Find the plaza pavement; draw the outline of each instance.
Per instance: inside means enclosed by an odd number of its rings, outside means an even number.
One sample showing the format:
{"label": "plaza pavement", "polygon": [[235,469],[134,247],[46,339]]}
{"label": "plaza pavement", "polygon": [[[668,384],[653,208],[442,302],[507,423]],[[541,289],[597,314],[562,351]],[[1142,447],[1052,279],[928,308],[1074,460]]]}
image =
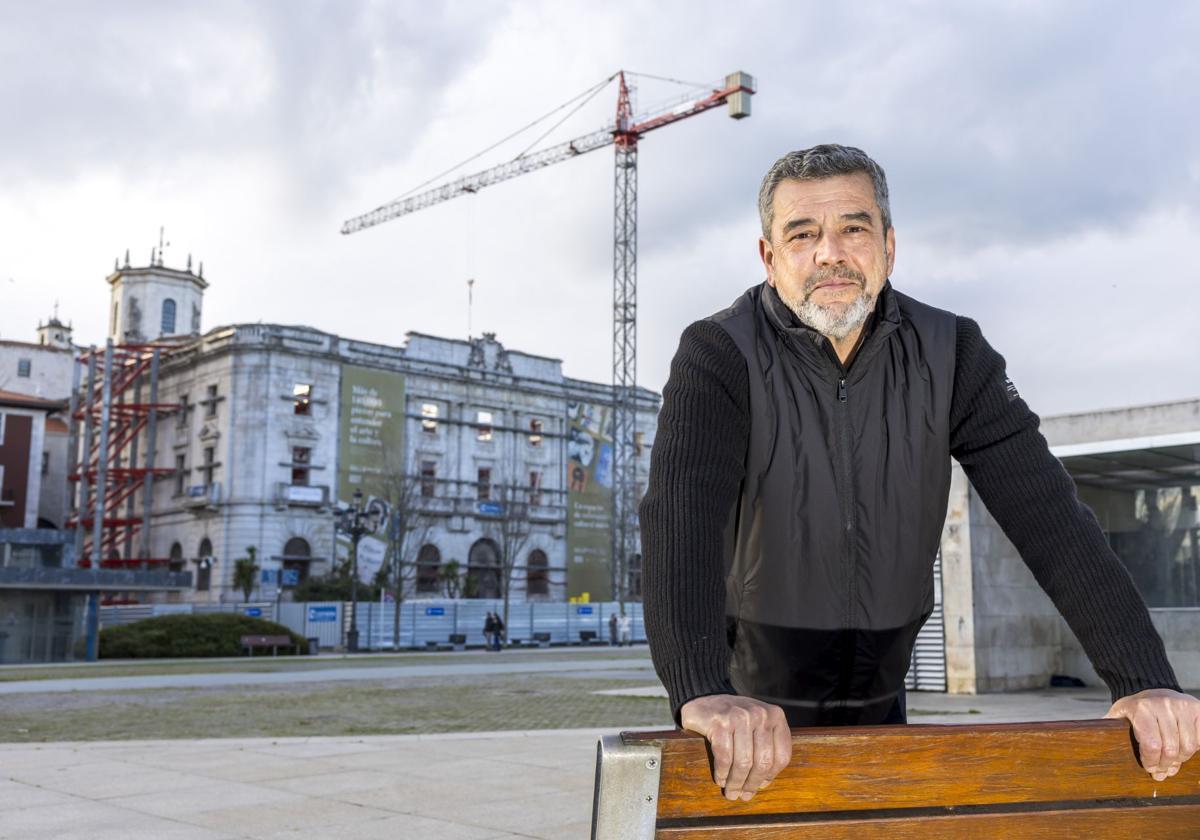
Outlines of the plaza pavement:
{"label": "plaza pavement", "polygon": [[[334,840],[433,838],[577,838],[589,836],[596,739],[611,730],[579,729],[433,735],[26,744],[0,744],[0,837],[9,840],[226,840],[230,838],[328,838]],[[1000,695],[962,696],[922,693],[909,696],[910,723],[970,723],[1096,718],[1108,709],[1107,692],[1095,689],[1063,689]],[[648,685],[643,692],[662,691]]]}

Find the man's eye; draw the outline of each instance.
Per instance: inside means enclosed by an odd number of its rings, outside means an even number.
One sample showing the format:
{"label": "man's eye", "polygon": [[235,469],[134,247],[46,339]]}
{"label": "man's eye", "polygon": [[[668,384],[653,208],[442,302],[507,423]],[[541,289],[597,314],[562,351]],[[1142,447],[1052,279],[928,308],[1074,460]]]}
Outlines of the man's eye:
{"label": "man's eye", "polygon": [[795,234],[792,238],[793,240],[800,239],[808,239],[813,237],[813,234],[810,232],[800,232]]}
{"label": "man's eye", "polygon": [[854,233],[863,232],[866,230],[861,226],[854,225],[846,228],[846,233]]}

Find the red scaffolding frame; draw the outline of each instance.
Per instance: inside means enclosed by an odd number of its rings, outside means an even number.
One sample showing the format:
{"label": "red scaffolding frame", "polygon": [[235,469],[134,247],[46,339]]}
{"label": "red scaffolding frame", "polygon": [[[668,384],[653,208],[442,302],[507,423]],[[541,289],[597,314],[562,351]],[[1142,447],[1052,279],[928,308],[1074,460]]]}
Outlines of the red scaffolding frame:
{"label": "red scaffolding frame", "polygon": [[[73,513],[66,526],[75,529],[77,565],[87,568],[96,563],[103,568],[149,568],[168,565],[170,559],[150,556],[147,525],[154,478],[173,475],[174,469],[155,466],[157,420],[179,410],[179,404],[157,402],[159,367],[164,358],[180,348],[178,344],[154,343],[114,345],[111,339],[103,349],[92,348],[78,356],[71,414],[73,468],[68,478],[77,485],[72,495]],[[148,390],[149,400],[142,400]]]}

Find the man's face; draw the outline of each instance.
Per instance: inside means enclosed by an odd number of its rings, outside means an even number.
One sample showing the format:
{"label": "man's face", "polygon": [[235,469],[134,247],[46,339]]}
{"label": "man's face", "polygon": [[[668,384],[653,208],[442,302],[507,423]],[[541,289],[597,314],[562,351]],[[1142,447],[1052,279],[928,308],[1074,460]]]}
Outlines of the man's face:
{"label": "man's face", "polygon": [[760,253],[770,283],[802,322],[837,341],[855,333],[872,309],[878,293],[892,270],[895,252],[894,229],[884,230],[871,179],[865,172],[813,180],[783,180],[773,194],[773,216],[770,240],[760,238]]}

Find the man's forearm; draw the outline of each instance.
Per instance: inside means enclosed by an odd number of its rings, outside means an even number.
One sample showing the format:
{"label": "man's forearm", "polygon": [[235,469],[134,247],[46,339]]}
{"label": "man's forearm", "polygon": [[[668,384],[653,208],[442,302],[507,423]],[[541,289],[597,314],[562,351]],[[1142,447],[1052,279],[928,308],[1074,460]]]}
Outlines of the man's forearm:
{"label": "man's forearm", "polygon": [[640,509],[643,556],[643,591],[646,629],[656,669],[667,689],[677,721],[681,704],[699,695],[732,692],[728,671],[729,653],[725,639],[724,532],[741,480],[749,424],[745,364],[729,336],[717,325],[701,321],[685,330],[671,369],[654,444],[648,490]]}

